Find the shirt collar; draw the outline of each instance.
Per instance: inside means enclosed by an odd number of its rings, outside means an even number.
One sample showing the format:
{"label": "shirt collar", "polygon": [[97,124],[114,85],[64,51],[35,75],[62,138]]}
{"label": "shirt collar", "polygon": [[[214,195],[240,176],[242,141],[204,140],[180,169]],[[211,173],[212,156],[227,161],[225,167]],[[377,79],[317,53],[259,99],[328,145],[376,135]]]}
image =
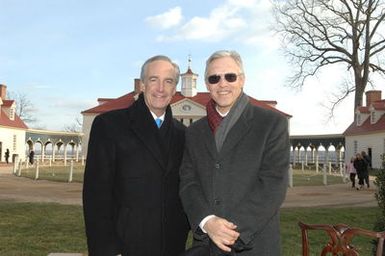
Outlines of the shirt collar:
{"label": "shirt collar", "polygon": [[165,116],[165,111],[164,114],[158,117],[156,114],[151,111],[150,110],[152,117],[153,115],[154,120],[158,119],[158,118],[162,120],[163,123]]}
{"label": "shirt collar", "polygon": [[227,112],[223,114],[218,110],[217,105],[215,108],[218,113],[221,117],[226,117],[229,112],[228,110]]}

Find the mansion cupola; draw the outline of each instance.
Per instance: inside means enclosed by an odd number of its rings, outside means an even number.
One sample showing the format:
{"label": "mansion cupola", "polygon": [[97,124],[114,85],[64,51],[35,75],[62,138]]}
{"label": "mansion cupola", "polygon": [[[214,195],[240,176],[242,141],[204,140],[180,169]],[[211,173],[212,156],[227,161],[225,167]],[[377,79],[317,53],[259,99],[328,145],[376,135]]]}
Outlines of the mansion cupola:
{"label": "mansion cupola", "polygon": [[186,72],[186,73],[181,74],[181,94],[186,97],[193,97],[197,95],[197,82],[198,74],[193,73],[191,69],[191,57],[189,57],[188,62],[188,68]]}

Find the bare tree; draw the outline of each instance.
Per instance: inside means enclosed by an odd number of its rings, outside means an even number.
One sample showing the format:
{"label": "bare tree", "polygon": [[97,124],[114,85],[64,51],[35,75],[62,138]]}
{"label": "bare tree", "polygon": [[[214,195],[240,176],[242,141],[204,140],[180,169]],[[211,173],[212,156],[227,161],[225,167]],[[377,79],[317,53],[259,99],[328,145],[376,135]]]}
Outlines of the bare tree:
{"label": "bare tree", "polygon": [[289,78],[289,86],[296,88],[302,88],[307,78],[316,74],[325,66],[338,64],[346,66],[349,73],[346,73],[352,78],[350,83],[342,82],[340,87],[334,95],[330,112],[332,116],[336,106],[350,94],[355,93],[354,107],[362,106],[363,96],[367,85],[371,83],[370,76],[376,72],[384,77],[385,71],[384,67],[385,31],[385,5],[384,0],[274,0],[274,12],[277,23],[275,29],[282,35],[284,50],[295,70],[294,75]]}
{"label": "bare tree", "polygon": [[70,124],[65,126],[64,129],[64,131],[71,132],[81,132],[82,128],[82,122],[80,118],[78,117],[76,117],[74,122]]}
{"label": "bare tree", "polygon": [[31,124],[37,122],[37,119],[33,116],[34,108],[34,107],[31,101],[25,93],[21,92],[9,92],[9,98],[15,101],[16,105],[16,114],[26,123]]}

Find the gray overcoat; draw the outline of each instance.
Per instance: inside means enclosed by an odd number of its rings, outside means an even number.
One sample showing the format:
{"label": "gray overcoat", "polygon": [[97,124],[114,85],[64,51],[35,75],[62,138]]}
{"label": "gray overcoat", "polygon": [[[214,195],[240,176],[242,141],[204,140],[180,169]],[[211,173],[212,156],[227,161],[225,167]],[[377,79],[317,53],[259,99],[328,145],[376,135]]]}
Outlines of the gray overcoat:
{"label": "gray overcoat", "polygon": [[194,235],[194,244],[208,243],[207,235],[200,230],[199,223],[207,216],[213,214],[226,219],[237,225],[243,243],[253,247],[251,249],[235,254],[243,256],[273,256],[280,255],[279,211],[286,194],[290,151],[287,118],[281,114],[274,111],[248,104],[238,120],[228,133],[220,152],[217,152],[214,135],[209,127],[207,117],[201,119],[190,126],[186,133],[186,145],[180,173],[180,195]]}

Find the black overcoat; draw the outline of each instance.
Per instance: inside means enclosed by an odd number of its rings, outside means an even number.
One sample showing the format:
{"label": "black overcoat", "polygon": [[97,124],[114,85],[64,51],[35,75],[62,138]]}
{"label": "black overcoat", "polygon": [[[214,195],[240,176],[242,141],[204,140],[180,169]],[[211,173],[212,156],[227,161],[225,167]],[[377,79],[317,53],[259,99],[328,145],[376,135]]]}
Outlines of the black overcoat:
{"label": "black overcoat", "polygon": [[184,126],[172,118],[171,109],[167,108],[164,124],[158,129],[150,112],[141,96],[129,109],[116,110],[99,115],[94,120],[91,131],[84,179],[83,196],[84,213],[89,256],[100,255],[104,256],[121,254],[131,256],[175,256],[184,250],[188,229],[188,223],[178,195],[179,179],[178,172],[182,157],[184,144]]}

